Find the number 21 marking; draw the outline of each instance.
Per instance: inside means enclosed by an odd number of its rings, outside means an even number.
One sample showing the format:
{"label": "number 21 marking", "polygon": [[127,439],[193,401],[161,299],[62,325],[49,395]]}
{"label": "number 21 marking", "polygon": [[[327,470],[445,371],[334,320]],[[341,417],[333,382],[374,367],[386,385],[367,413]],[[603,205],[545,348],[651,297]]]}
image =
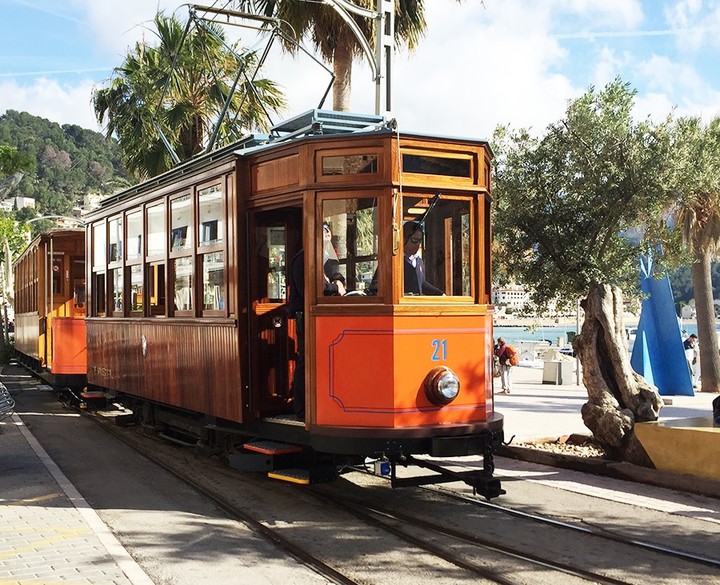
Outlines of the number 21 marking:
{"label": "number 21 marking", "polygon": [[436,339],[432,341],[433,351],[431,360],[435,361],[446,360],[447,358],[447,342],[444,338],[443,340]]}

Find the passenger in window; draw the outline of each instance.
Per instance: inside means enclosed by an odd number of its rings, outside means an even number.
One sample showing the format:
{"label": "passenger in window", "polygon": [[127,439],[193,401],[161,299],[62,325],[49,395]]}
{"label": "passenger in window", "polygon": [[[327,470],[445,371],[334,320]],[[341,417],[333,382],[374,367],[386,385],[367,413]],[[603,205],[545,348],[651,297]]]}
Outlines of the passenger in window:
{"label": "passenger in window", "polygon": [[[325,277],[329,283],[341,283],[344,287],[346,283],[345,277],[340,271],[340,263],[334,246],[332,240],[332,231],[329,222],[323,222],[323,265]],[[339,291],[333,294],[345,295],[345,292]]]}
{"label": "passenger in window", "polygon": [[423,241],[423,227],[420,223],[413,221],[408,221],[403,226],[404,266],[404,291],[405,295],[432,295],[439,296],[445,294],[442,290],[432,285],[426,280],[424,263],[422,258],[418,253]]}

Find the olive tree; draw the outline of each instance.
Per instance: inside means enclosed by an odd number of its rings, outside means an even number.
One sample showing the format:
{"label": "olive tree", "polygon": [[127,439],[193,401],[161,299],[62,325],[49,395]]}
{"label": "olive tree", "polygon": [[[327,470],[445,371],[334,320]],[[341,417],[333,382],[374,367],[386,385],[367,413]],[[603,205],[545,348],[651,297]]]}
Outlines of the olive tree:
{"label": "olive tree", "polygon": [[638,290],[638,258],[647,248],[673,236],[664,226],[669,195],[666,179],[670,148],[670,119],[656,125],[649,120],[636,121],[632,115],[636,92],[618,78],[599,91],[592,88],[569,104],[563,118],[547,127],[540,138],[525,129],[513,131],[506,127],[496,130],[493,145],[496,154],[494,188],[494,231],[502,269],[532,289],[532,299],[540,308],[555,300],[561,306],[574,306],[579,298],[585,313],[582,333],[572,343],[583,368],[583,381],[590,399],[582,408],[583,421],[604,446],[621,457],[641,464],[648,461],[633,432],[634,422],[657,420],[662,401],[655,389],[631,369],[624,333],[622,291]]}
{"label": "olive tree", "polygon": [[720,249],[720,118],[716,118],[704,126],[698,117],[679,119],[675,125],[672,185],[676,196],[675,207],[677,224],[681,232],[684,244],[691,257],[691,270],[696,310],[701,370],[701,391],[720,393],[720,364],[711,273],[711,263]]}

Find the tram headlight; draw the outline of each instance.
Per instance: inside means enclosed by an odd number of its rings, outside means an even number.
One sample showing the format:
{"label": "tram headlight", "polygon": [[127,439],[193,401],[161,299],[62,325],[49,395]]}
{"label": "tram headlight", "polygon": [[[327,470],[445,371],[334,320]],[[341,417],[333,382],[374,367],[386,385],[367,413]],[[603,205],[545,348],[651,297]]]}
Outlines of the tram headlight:
{"label": "tram headlight", "polygon": [[445,366],[439,366],[430,371],[426,377],[424,383],[424,388],[426,396],[433,404],[440,405],[445,405],[450,403],[459,395],[460,389],[460,382],[456,374],[449,368]]}

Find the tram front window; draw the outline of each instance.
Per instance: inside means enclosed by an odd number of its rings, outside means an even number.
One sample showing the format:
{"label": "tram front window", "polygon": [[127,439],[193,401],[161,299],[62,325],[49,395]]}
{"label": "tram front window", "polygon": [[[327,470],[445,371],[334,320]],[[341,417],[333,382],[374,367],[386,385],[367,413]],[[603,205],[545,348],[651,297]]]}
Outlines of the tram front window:
{"label": "tram front window", "polygon": [[377,198],[352,198],[350,199],[327,199],[323,201],[322,212],[323,221],[319,237],[322,253],[321,272],[318,276],[320,290],[324,290],[326,283],[341,283],[340,291],[344,290],[349,294],[377,294],[376,288],[370,285],[376,272],[378,263],[378,217]]}
{"label": "tram front window", "polygon": [[472,239],[471,235],[472,215],[471,198],[442,195],[437,197],[405,195],[403,199],[403,223],[401,234],[403,249],[404,273],[403,283],[405,296],[433,295],[472,296]]}

